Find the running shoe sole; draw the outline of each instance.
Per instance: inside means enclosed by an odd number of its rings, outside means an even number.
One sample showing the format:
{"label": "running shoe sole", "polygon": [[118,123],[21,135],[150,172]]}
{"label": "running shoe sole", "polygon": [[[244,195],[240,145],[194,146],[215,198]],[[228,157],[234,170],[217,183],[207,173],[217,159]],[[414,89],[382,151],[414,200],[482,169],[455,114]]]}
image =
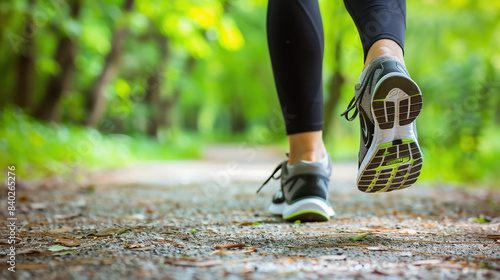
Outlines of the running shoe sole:
{"label": "running shoe sole", "polygon": [[417,84],[407,77],[398,73],[385,75],[377,84],[372,97],[371,109],[375,125],[372,143],[359,169],[357,186],[359,190],[367,193],[386,192],[407,188],[417,181],[423,162],[421,151],[415,134],[414,123],[422,108],[422,96]]}

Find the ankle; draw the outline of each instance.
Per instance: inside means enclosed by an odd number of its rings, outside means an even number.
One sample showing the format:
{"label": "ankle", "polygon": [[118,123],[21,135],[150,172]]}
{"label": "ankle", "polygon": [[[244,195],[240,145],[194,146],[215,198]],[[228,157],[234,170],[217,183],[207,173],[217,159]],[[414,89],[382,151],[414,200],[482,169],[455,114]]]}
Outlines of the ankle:
{"label": "ankle", "polygon": [[387,39],[383,39],[374,43],[371,48],[370,48],[366,58],[365,64],[363,70],[367,67],[374,58],[386,55],[397,57],[404,66],[403,49],[395,42],[391,40]]}
{"label": "ankle", "polygon": [[326,155],[326,149],[319,149],[317,150],[309,151],[305,151],[298,153],[294,153],[290,152],[289,157],[289,165],[295,165],[297,162],[302,161],[320,162]]}
{"label": "ankle", "polygon": [[289,164],[293,165],[301,160],[310,161],[319,161],[325,157],[326,153],[326,149],[322,139],[322,131],[314,131],[310,132],[306,132],[288,135],[290,147],[289,154]]}
{"label": "ankle", "polygon": [[375,57],[377,57],[385,55],[394,56],[398,57],[399,54],[394,50],[389,47],[383,46],[381,46],[373,51],[374,58]]}

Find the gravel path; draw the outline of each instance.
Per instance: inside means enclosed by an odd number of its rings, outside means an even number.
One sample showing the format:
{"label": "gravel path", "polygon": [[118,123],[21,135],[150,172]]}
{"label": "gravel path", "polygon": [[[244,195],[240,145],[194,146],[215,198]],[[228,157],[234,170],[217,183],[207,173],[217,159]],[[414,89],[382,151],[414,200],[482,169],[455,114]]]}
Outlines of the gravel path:
{"label": "gravel path", "polygon": [[[419,184],[407,190],[384,194],[364,194],[355,189],[356,163],[335,163],[331,190],[331,200],[338,215],[331,222],[291,224],[268,214],[266,208],[279,183],[273,182],[258,195],[254,192],[281,159],[281,154],[270,148],[255,148],[246,161],[233,160],[250,151],[231,147],[214,146],[209,149],[205,161],[158,162],[94,174],[78,188],[51,187],[32,189],[19,185],[17,194],[16,273],[8,271],[9,248],[6,210],[2,212],[4,224],[1,230],[1,279],[319,279],[500,279],[500,192],[476,188],[468,190]],[[6,191],[3,187],[1,206],[7,210]]]}

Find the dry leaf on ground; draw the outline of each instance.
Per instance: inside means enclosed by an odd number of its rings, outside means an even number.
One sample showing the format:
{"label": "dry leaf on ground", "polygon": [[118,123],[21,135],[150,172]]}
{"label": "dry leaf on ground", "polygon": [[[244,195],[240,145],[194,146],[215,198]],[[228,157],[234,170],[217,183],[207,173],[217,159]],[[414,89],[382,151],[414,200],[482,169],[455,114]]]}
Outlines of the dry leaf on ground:
{"label": "dry leaf on ground", "polygon": [[236,225],[245,226],[250,226],[255,224],[257,222],[232,222],[235,223]]}
{"label": "dry leaf on ground", "polygon": [[66,250],[70,250],[73,248],[71,248],[57,244],[51,246],[47,249],[50,251],[54,252]]}
{"label": "dry leaf on ground", "polygon": [[211,255],[217,255],[215,254],[226,255],[230,255],[239,254],[250,253],[255,252],[256,249],[254,248],[250,248],[242,251],[224,251],[224,249],[221,249],[217,251],[211,253]]}
{"label": "dry leaf on ground", "polygon": [[79,246],[80,244],[80,242],[76,240],[64,239],[60,239],[62,240],[57,240],[53,242],[56,243],[66,246],[72,247]]}
{"label": "dry leaf on ground", "polygon": [[47,253],[48,251],[43,249],[39,249],[27,248],[28,249],[24,249],[16,252],[17,255],[26,254],[43,253]]}
{"label": "dry leaf on ground", "polygon": [[491,239],[500,239],[500,235],[487,235],[486,238]]}
{"label": "dry leaf on ground", "polygon": [[230,248],[239,248],[244,247],[247,245],[240,243],[238,244],[230,244],[220,245],[216,245],[213,247],[217,249]]}

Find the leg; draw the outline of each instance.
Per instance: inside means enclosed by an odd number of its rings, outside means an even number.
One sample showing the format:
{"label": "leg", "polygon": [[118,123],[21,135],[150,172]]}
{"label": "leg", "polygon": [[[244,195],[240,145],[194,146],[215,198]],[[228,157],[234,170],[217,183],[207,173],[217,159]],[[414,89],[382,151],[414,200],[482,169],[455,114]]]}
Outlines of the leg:
{"label": "leg", "polygon": [[365,62],[365,68],[374,58],[385,54],[395,56],[402,61],[406,26],[406,0],[344,0],[345,5],[357,27],[363,47]]}
{"label": "leg", "polygon": [[280,215],[287,221],[324,221],[335,215],[328,198],[329,194],[328,187],[332,167],[331,160],[322,141],[322,108],[323,104],[322,87],[323,31],[321,17],[317,0],[270,0],[268,8],[267,29],[269,48],[277,90],[284,118],[289,139],[290,151],[289,158],[279,165],[263,186],[281,169],[281,190],[275,193],[269,211],[274,214]]}
{"label": "leg", "polygon": [[[422,105],[422,95],[417,85],[411,78],[403,63],[403,53],[406,11],[405,6],[405,0],[343,0],[358,29],[363,46],[365,61],[364,69],[355,88],[355,95],[348,108],[343,114],[350,122],[359,114],[360,118],[361,138],[358,159],[359,168],[357,181],[358,189],[364,192],[384,192],[402,189],[410,186],[415,183],[420,173],[422,162],[422,157],[416,134],[415,121],[420,112]],[[355,108],[353,116],[349,117],[348,113]]]}
{"label": "leg", "polygon": [[267,24],[268,43],[276,86],[286,125],[290,148],[289,163],[293,165],[300,160],[319,161],[327,154],[322,139],[322,107],[323,103],[322,82],[322,66],[324,41],[322,23],[318,2],[314,0],[270,0],[268,9]]}

